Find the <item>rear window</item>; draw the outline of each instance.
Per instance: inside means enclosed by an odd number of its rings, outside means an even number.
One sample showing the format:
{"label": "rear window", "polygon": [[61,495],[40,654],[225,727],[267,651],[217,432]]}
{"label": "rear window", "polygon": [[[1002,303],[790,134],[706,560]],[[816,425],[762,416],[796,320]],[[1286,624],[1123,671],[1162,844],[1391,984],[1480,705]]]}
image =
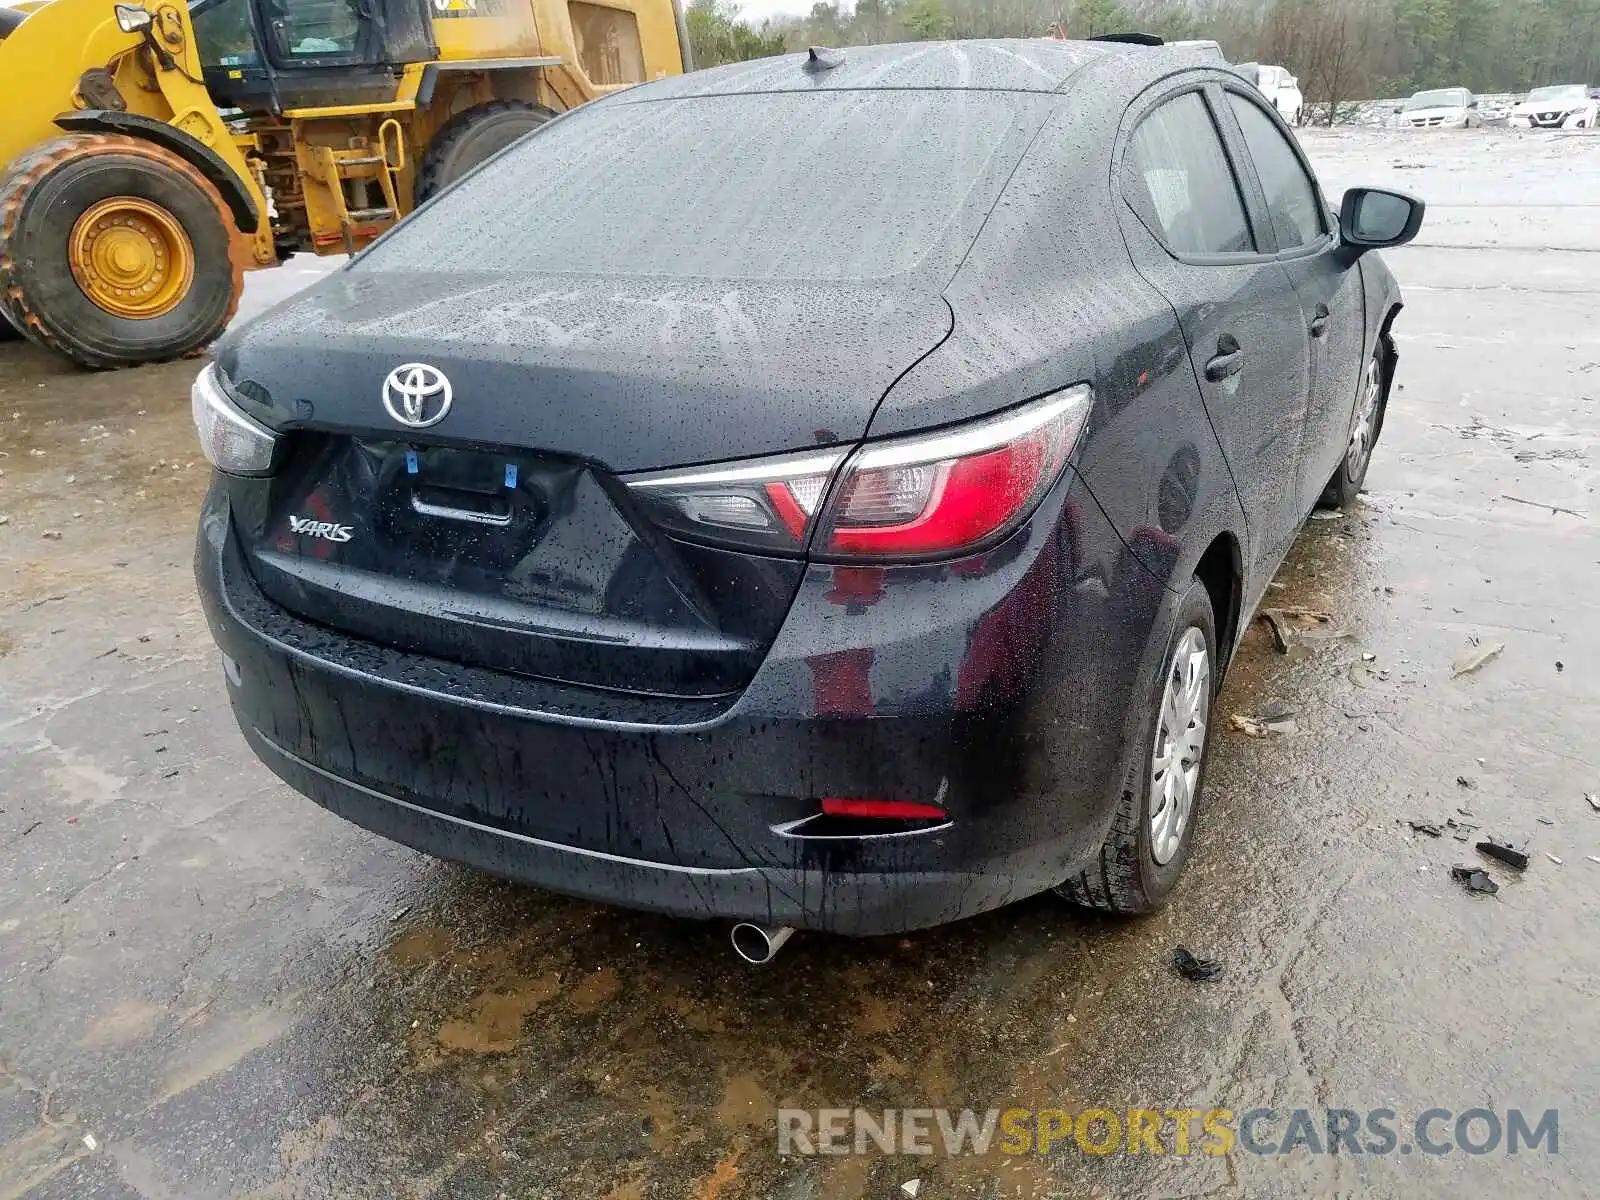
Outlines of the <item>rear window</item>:
{"label": "rear window", "polygon": [[384,271],[507,272],[754,279],[867,280],[912,272],[939,249],[966,246],[1045,112],[1048,99],[1019,93],[967,91],[834,91],[600,103],[533,135],[423,210],[357,260],[356,269]]}

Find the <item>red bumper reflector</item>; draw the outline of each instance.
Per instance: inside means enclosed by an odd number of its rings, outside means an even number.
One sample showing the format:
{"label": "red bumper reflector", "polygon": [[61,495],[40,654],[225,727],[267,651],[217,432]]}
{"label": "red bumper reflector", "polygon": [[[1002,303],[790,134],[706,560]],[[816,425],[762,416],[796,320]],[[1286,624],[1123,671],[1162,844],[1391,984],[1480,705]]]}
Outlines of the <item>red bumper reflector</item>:
{"label": "red bumper reflector", "polygon": [[917,820],[922,819],[942,820],[947,818],[947,812],[937,805],[915,802],[854,798],[828,797],[821,800],[823,814],[834,816],[885,819]]}

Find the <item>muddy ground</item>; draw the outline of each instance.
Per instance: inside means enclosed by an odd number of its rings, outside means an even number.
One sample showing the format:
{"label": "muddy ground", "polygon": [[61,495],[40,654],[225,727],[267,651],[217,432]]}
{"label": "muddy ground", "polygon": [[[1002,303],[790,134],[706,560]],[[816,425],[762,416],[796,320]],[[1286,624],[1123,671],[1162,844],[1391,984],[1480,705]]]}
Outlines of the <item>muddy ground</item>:
{"label": "muddy ground", "polygon": [[[1257,623],[1220,700],[1223,717],[1280,702],[1295,710],[1296,730],[1257,741],[1232,731],[1216,740],[1203,827],[1191,869],[1166,913],[1136,924],[1106,921],[1043,898],[938,931],[858,942],[802,934],[765,970],[738,964],[722,927],[609,910],[502,883],[377,840],[294,795],[251,758],[235,729],[189,575],[192,528],[205,477],[187,414],[192,362],[86,376],[27,346],[0,344],[0,1138],[0,1198],[107,1200],[141,1197],[894,1198],[915,1178],[922,1197],[1375,1195],[1421,1197],[1600,1195],[1600,817],[1583,796],[1600,790],[1600,473],[1600,137],[1351,133],[1307,138],[1331,192],[1353,181],[1400,184],[1432,203],[1420,242],[1389,257],[1406,290],[1398,390],[1360,507],[1307,527],[1270,597],[1331,612],[1334,637],[1280,656]],[[1395,1109],[1402,1127],[1425,1108],[1560,1109],[1560,1153],[1405,1155],[1087,1155],[1069,1138],[1047,1156],[778,1158],[774,1108],[867,1107]],[[1402,817],[1466,821],[1532,843],[1527,874],[1496,870],[1498,896],[1470,897],[1448,874],[1472,847],[1412,832]],[[1167,965],[1177,942],[1223,962],[1220,981],[1189,984]],[[252,279],[252,307],[305,282],[319,267]],[[1503,642],[1504,652],[1475,673],[1451,677],[1459,656]]]}

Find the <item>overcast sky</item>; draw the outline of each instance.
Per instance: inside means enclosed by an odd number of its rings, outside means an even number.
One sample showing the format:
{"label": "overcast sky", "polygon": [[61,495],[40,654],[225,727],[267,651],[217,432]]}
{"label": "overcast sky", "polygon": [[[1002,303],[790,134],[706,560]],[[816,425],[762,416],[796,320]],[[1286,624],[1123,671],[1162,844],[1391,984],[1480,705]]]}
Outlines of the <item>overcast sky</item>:
{"label": "overcast sky", "polygon": [[[811,0],[737,0],[741,19],[754,26],[759,26],[764,18],[781,15],[805,15],[811,11],[812,4]],[[840,5],[848,10],[852,5]]]}

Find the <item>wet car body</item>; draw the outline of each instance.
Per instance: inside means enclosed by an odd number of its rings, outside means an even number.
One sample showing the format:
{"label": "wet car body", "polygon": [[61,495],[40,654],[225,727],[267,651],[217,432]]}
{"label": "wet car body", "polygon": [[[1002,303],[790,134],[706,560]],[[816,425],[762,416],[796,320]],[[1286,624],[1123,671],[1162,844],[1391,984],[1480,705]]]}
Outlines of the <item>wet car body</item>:
{"label": "wet car body", "polygon": [[1399,119],[1402,127],[1417,129],[1469,129],[1481,123],[1475,111],[1477,101],[1467,88],[1444,88],[1416,93],[1403,105]]}
{"label": "wet car body", "polygon": [[[240,410],[281,439],[269,475],[216,477],[201,521],[196,573],[244,735],[267,766],[319,804],[395,840],[555,890],[667,912],[864,934],[936,925],[1053,887],[1095,862],[1141,749],[1177,602],[1197,573],[1214,595],[1222,660],[1345,450],[1363,362],[1393,353],[1384,335],[1400,304],[1395,281],[1374,255],[1356,257],[1331,229],[1314,246],[1283,253],[1227,96],[1251,91],[1238,77],[1175,49],[1014,41],[853,49],[827,70],[794,56],[699,73],[631,90],[550,124],[651,119],[639,107],[853,94],[984,95],[966,197],[905,269],[872,281],[648,276],[620,258],[597,271],[445,272],[372,253],[219,345],[216,364]],[[1074,387],[1094,390],[1084,427],[1023,518],[963,553],[858,560],[816,546],[769,555],[660,527],[640,497],[660,473],[779,455],[837,454],[1009,412]],[[1236,167],[1256,246],[1212,263],[1175,258],[1122,198],[1118,170],[1138,120],[1170,98],[1202,95]],[[455,403],[424,431],[385,419],[379,393],[390,370],[422,362],[449,376]],[[824,798],[886,798],[925,807],[916,818],[854,820],[824,811]],[[498,522],[486,533],[416,503],[427,487]],[[1205,373],[1224,333],[1237,333],[1248,366],[1212,383]]]}
{"label": "wet car body", "polygon": [[1512,107],[1507,121],[1513,127],[1536,129],[1593,129],[1600,120],[1600,101],[1584,85],[1551,85],[1535,89],[1524,99]]}

